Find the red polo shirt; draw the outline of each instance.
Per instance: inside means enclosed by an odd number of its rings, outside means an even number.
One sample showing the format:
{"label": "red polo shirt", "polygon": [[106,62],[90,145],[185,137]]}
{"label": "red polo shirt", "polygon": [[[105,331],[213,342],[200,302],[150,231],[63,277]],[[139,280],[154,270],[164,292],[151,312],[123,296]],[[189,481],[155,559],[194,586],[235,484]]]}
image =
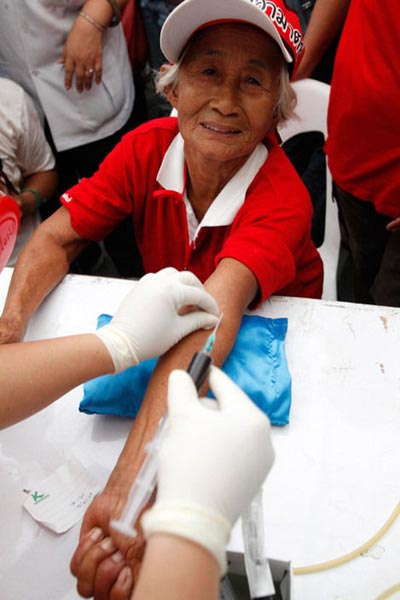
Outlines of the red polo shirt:
{"label": "red polo shirt", "polygon": [[188,269],[204,281],[210,276],[221,259],[227,257],[234,258],[247,266],[258,279],[262,301],[274,293],[286,295],[320,298],[322,291],[322,263],[310,237],[312,207],[307,191],[280,147],[276,145],[270,147],[268,157],[248,188],[245,200],[230,225],[201,227],[194,242],[189,241],[186,210],[182,193],[165,189],[157,182],[157,175],[165,154],[178,132],[177,120],[173,117],[148,122],[125,136],[100,166],[99,170],[91,179],[84,179],[62,196],[62,202],[70,212],[72,225],[79,235],[90,240],[101,240],[115,228],[119,221],[131,214],[137,242],[146,272],[154,272],[170,265],[180,270]]}
{"label": "red polo shirt", "polygon": [[399,1],[352,0],[345,23],[337,53],[332,81],[328,117],[328,139],[326,145],[329,165],[333,178],[340,187],[361,200],[373,203],[377,211],[392,218],[400,217],[400,83],[399,60],[397,53],[400,41]]}

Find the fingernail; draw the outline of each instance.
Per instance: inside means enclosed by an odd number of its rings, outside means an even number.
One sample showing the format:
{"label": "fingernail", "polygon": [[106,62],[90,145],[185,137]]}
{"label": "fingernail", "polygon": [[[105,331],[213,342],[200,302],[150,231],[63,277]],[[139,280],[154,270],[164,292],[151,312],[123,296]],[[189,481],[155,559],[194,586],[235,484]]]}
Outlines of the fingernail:
{"label": "fingernail", "polygon": [[117,563],[120,563],[124,561],[124,557],[122,553],[118,550],[118,551],[114,553],[111,557],[112,560]]}
{"label": "fingernail", "polygon": [[132,576],[131,571],[129,567],[124,567],[121,571],[119,575],[118,580],[121,585],[122,586],[127,589],[131,589],[130,588],[132,584]]}
{"label": "fingernail", "polygon": [[101,544],[101,547],[105,550],[107,551],[116,550],[116,548],[111,538],[109,537],[107,538],[105,538]]}
{"label": "fingernail", "polygon": [[98,527],[94,528],[93,528],[90,533],[90,538],[94,541],[99,541],[104,535],[102,530]]}

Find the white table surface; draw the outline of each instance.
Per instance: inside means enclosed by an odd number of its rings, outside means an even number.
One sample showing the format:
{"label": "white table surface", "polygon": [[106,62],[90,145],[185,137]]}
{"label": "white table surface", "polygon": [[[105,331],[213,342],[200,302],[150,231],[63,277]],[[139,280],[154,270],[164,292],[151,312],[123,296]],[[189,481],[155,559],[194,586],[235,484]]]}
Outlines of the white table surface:
{"label": "white table surface", "polygon": [[[400,309],[279,297],[275,297],[263,305],[258,313],[271,317],[287,317],[289,321],[286,349],[292,380],[292,404],[290,425],[272,430],[277,459],[264,488],[265,532],[269,557],[292,560],[293,566],[312,564],[347,553],[369,539],[387,520],[400,498],[400,367]],[[68,564],[79,534],[79,524],[65,534],[57,535],[36,523],[21,507],[26,495],[22,492],[33,478],[47,476],[73,454],[100,482],[105,483],[130,429],[129,419],[85,415],[77,412],[83,389],[79,386],[42,412],[23,422],[0,432],[0,486],[2,503],[0,521],[0,600],[76,600],[75,581],[69,573]],[[371,552],[338,568],[316,574],[294,577],[294,600],[374,600],[387,589],[400,582],[400,522],[399,518]],[[28,329],[27,340],[94,330],[98,313],[113,312],[133,282],[84,276],[68,276],[39,308]],[[0,276],[0,310],[4,301],[12,271],[6,268]],[[242,550],[240,529],[235,527],[229,549]],[[400,599],[399,592],[390,598]]]}

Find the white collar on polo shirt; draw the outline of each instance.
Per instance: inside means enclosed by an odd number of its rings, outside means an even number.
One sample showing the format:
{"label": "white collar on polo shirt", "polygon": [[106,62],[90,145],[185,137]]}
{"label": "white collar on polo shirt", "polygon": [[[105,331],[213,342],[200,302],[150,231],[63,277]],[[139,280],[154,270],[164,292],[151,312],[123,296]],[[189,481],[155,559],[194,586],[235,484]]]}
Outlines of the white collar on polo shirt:
{"label": "white collar on polo shirt", "polygon": [[245,200],[246,193],[249,186],[268,156],[268,150],[262,143],[258,145],[242,167],[219,193],[199,224],[184,190],[185,180],[184,147],[184,140],[179,132],[170,145],[165,155],[157,175],[157,181],[165,190],[172,190],[183,195],[187,211],[189,234],[191,240],[195,239],[201,227],[226,226],[231,223]]}

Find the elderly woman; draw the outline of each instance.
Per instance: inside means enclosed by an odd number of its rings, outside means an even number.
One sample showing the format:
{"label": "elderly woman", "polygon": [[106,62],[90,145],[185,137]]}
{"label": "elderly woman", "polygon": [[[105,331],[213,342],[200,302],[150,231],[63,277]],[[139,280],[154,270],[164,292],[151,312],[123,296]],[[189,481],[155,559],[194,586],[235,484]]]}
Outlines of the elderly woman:
{"label": "elderly woman", "polygon": [[[171,13],[163,27],[160,41],[164,54],[171,63],[158,78],[158,86],[177,111],[178,117],[151,121],[125,136],[91,179],[83,180],[62,196],[63,207],[42,225],[21,257],[15,273],[2,322],[4,339],[21,338],[30,316],[46,293],[64,276],[70,262],[89,240],[102,240],[126,215],[131,215],[145,270],[151,272],[169,266],[194,272],[217,301],[224,315],[213,354],[215,364],[223,363],[235,339],[243,312],[274,293],[319,298],[322,286],[322,263],[310,237],[312,207],[306,190],[280,148],[275,133],[277,125],[291,114],[295,100],[288,81],[302,53],[302,40],[296,15],[286,12],[279,2],[257,0],[186,0]],[[186,368],[194,351],[203,345],[207,334],[201,331],[188,336],[160,359],[125,447],[103,493],[94,500],[85,517],[79,545],[72,562],[80,593],[87,597],[98,591],[101,598],[111,591],[121,571],[128,590],[132,584],[132,573],[126,575],[125,558],[142,554],[140,540],[132,541],[110,534],[109,521],[123,510],[130,486],[143,460],[145,445],[152,436],[165,409],[166,382],[169,372],[176,367]]]}

